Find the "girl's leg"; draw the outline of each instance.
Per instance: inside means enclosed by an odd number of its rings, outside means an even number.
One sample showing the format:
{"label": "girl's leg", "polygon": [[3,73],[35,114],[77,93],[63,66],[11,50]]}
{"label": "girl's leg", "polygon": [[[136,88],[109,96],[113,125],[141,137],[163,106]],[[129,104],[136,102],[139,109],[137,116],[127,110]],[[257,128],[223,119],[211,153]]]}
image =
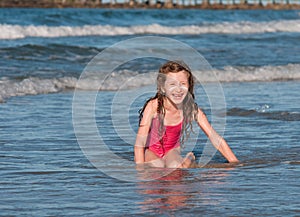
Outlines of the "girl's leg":
{"label": "girl's leg", "polygon": [[193,162],[194,162],[195,158],[194,154],[191,152],[188,153],[185,158],[182,158],[181,155],[180,151],[180,147],[176,148],[175,148],[169,151],[164,158],[166,165],[167,168],[189,168]]}
{"label": "girl's leg", "polygon": [[145,161],[149,166],[156,167],[161,167],[159,168],[165,167],[165,165],[164,160],[158,157],[158,156],[148,149],[146,149],[145,154]]}
{"label": "girl's leg", "polygon": [[177,148],[172,149],[165,155],[164,159],[166,163],[166,167],[169,168],[180,168],[183,166],[181,166],[183,162],[183,158],[182,158],[180,153],[180,149],[179,147]]}

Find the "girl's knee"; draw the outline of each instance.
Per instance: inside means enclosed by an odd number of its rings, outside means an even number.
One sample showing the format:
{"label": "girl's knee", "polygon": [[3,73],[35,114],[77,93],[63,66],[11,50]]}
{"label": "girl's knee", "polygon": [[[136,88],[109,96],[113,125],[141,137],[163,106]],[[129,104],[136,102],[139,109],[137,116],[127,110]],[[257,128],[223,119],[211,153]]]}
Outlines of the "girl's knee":
{"label": "girl's knee", "polygon": [[173,169],[177,168],[181,168],[182,166],[182,162],[181,162],[178,160],[173,160],[169,162],[168,162],[166,166],[168,168],[175,168]]}
{"label": "girl's knee", "polygon": [[180,154],[180,150],[179,148],[175,148],[171,150],[170,150],[166,156],[165,159],[166,163],[166,167],[169,168],[181,168],[182,166],[183,159]]}
{"label": "girl's knee", "polygon": [[147,162],[149,166],[154,167],[161,168],[165,167],[165,165],[164,161],[160,159],[155,159],[157,160],[154,160]]}

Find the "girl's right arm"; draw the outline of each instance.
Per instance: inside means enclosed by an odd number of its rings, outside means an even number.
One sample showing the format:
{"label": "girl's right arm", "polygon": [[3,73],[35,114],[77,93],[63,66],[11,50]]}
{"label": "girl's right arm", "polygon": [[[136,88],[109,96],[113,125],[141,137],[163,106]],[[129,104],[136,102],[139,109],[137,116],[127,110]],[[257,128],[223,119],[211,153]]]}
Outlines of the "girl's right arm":
{"label": "girl's right arm", "polygon": [[136,138],[136,140],[134,148],[135,163],[138,164],[144,163],[145,161],[145,148],[149,131],[150,129],[155,110],[152,108],[156,107],[152,104],[156,104],[152,101],[150,101],[146,106],[145,110],[144,110],[142,119],[140,123],[140,124]]}

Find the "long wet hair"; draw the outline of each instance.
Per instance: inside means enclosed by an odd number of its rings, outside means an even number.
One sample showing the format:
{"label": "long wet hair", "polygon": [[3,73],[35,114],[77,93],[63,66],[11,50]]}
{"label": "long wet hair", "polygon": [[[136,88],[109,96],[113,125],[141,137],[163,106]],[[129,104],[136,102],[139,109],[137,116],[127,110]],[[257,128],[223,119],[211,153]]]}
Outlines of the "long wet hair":
{"label": "long wet hair", "polygon": [[157,106],[157,114],[160,122],[159,129],[159,134],[162,135],[164,130],[164,116],[165,118],[164,98],[166,97],[163,91],[162,91],[165,84],[166,78],[167,73],[177,73],[183,71],[187,73],[188,81],[189,86],[187,95],[183,101],[183,122],[181,134],[181,145],[183,145],[185,141],[189,138],[190,134],[193,130],[192,123],[197,117],[198,106],[195,102],[194,89],[194,78],[190,69],[184,62],[180,61],[169,61],[160,67],[157,79],[157,92],[155,96],[147,100],[143,107],[140,111],[139,122],[140,124],[142,119],[144,110],[149,102],[157,98],[158,105]]}

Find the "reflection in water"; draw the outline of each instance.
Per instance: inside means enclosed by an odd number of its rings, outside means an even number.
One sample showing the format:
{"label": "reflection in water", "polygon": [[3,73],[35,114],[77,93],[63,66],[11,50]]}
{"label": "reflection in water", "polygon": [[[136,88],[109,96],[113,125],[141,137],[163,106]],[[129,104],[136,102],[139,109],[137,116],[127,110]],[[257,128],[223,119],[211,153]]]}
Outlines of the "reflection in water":
{"label": "reflection in water", "polygon": [[178,209],[178,208],[186,206],[186,200],[193,195],[187,195],[188,188],[187,190],[188,185],[181,183],[185,176],[188,176],[188,170],[183,170],[177,169],[179,170],[175,170],[167,175],[156,180],[151,181],[147,182],[143,182],[139,183],[139,193],[145,195],[145,200],[141,203],[141,207],[143,211],[155,210],[160,213],[164,213],[164,211]]}
{"label": "reflection in water", "polygon": [[[221,189],[225,185],[229,185],[225,181],[230,169],[218,170],[213,170],[213,171],[205,169],[202,170],[198,169],[178,169],[170,172],[168,175],[148,182],[144,181],[139,182],[137,188],[138,193],[143,196],[144,200],[138,203],[142,212],[150,212],[162,214],[163,213],[171,213],[178,210],[187,208],[193,210],[193,207],[199,207],[200,203],[204,206],[210,205],[216,205],[223,201],[216,201],[214,198],[214,194],[218,194],[216,189]],[[150,174],[161,173],[162,169],[154,168],[140,171],[141,174],[149,177]]]}

